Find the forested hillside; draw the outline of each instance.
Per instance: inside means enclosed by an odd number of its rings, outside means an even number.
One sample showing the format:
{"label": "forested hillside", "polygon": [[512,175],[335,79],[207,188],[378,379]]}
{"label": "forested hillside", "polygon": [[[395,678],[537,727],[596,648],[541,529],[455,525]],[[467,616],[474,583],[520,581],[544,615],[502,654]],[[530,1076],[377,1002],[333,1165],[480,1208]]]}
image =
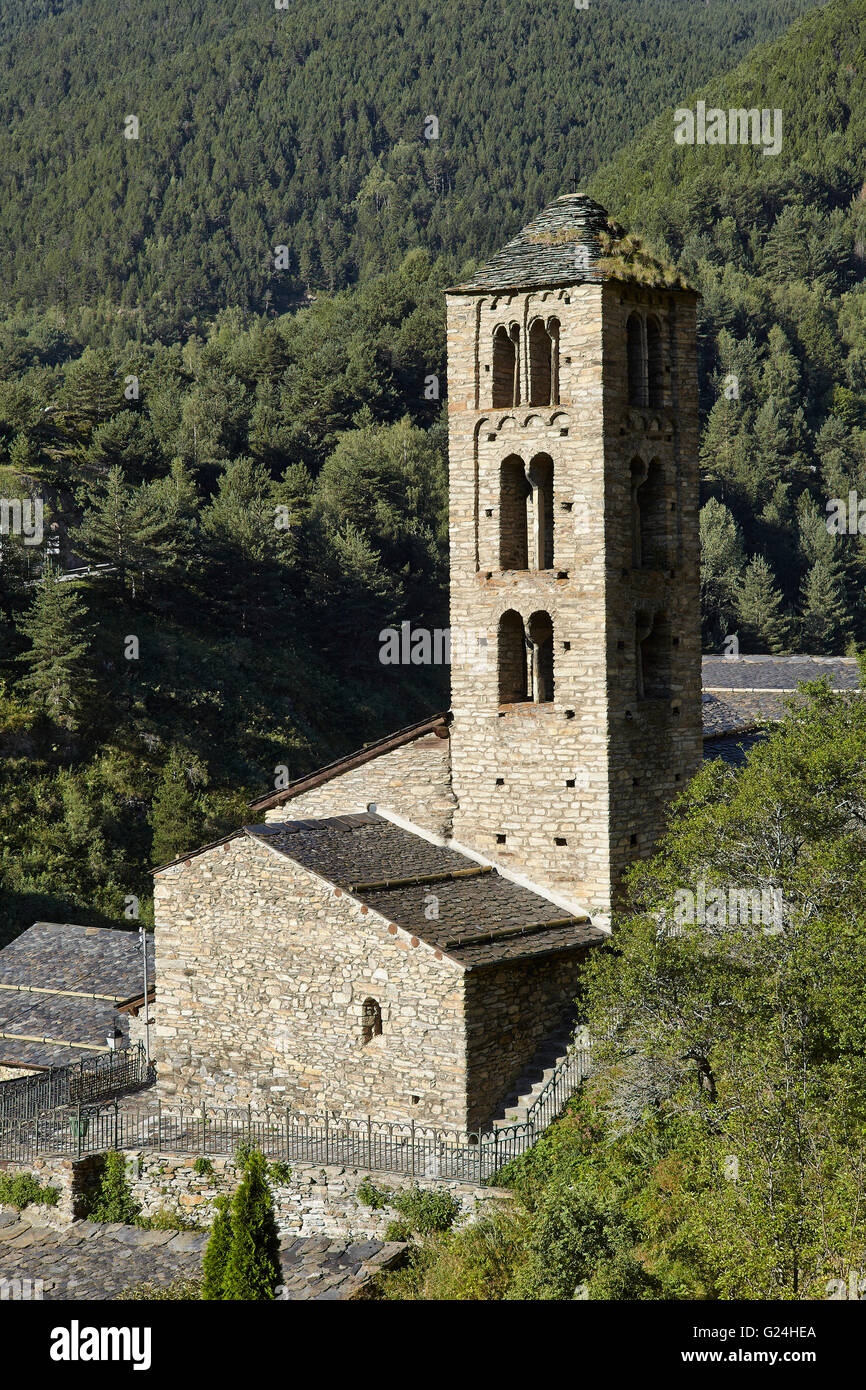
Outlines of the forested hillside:
{"label": "forested hillside", "polygon": [[780,154],[769,157],[751,146],[675,145],[672,113],[667,111],[595,178],[591,191],[614,213],[675,259],[701,290],[702,469],[707,500],[702,519],[704,625],[706,641],[715,647],[726,633],[739,631],[744,650],[844,652],[853,639],[866,639],[866,536],[827,534],[827,499],[866,498],[866,5],[861,0],[837,0],[805,18],[788,35],[745,60],[735,72],[681,98],[677,106],[744,107],[779,109],[784,119]]}
{"label": "forested hillside", "polygon": [[[287,309],[311,288],[335,289],[377,271],[392,269],[417,244],[461,258],[486,256],[559,192],[571,190],[682,92],[733,66],[755,43],[780,33],[815,0],[595,0],[582,12],[568,0],[440,0],[434,7],[411,0],[296,0],[277,10],[272,0],[135,0],[4,0],[0,32],[0,303],[87,308],[83,323],[89,342],[102,333],[121,347],[129,336],[176,338],[227,305],[263,312]],[[128,115],[138,116],[138,139],[124,138]],[[426,139],[428,115],[437,117],[439,139]],[[287,267],[276,269],[274,247],[287,247]]]}

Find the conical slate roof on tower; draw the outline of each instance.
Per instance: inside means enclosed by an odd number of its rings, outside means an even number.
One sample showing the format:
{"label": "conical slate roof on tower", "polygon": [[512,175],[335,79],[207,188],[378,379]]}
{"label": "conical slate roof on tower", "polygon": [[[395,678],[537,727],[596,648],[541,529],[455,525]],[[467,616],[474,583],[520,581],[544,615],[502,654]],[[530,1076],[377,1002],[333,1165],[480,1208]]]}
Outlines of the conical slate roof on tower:
{"label": "conical slate roof on tower", "polygon": [[605,279],[634,280],[660,288],[692,289],[681,274],[661,257],[648,250],[637,236],[630,235],[608,215],[606,209],[587,195],[575,193],[561,196],[551,203],[481,269],[450,292],[458,293],[515,291],[528,288],[569,284]]}

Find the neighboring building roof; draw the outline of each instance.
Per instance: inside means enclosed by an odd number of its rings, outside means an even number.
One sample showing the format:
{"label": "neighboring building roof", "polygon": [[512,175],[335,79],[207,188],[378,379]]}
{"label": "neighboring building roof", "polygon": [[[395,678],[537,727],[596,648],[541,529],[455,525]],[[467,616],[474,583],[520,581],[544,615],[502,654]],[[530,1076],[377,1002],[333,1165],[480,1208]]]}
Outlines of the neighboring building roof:
{"label": "neighboring building roof", "polygon": [[638,282],[660,288],[679,288],[697,294],[678,271],[646,248],[637,236],[630,236],[610,218],[605,208],[585,194],[571,193],[560,197],[550,204],[467,281],[451,289],[448,293],[496,292],[615,279]]}
{"label": "neighboring building roof", "polygon": [[[607,939],[606,932],[592,926],[586,914],[570,914],[541,893],[508,879],[496,869],[370,812],[326,818],[246,827],[246,833],[347,892],[367,906],[469,969],[584,947]],[[431,894],[435,894],[439,917],[427,918]]]}
{"label": "neighboring building roof", "polygon": [[721,691],[741,690],[753,692],[792,691],[802,682],[828,677],[836,689],[857,689],[859,685],[859,664],[856,658],[835,657],[758,655],[733,657],[705,655],[702,660],[702,682],[704,691]]}
{"label": "neighboring building roof", "polygon": [[[117,1012],[118,1004],[142,992],[143,974],[137,932],[42,922],[35,924],[0,951],[0,1066],[43,1067],[64,1065],[107,1048],[106,1037],[117,1029],[128,1038],[128,1020]],[[150,981],[154,979],[154,943],[150,935],[147,944]]]}
{"label": "neighboring building roof", "polygon": [[286,789],[258,799],[251,804],[251,810],[258,811],[270,809],[322,785],[333,778],[360,766],[380,756],[404,745],[431,734],[443,738],[448,736],[448,723],[451,716],[447,713],[439,713],[383,738],[366,744],[359,750],[327,765],[293,783]]}

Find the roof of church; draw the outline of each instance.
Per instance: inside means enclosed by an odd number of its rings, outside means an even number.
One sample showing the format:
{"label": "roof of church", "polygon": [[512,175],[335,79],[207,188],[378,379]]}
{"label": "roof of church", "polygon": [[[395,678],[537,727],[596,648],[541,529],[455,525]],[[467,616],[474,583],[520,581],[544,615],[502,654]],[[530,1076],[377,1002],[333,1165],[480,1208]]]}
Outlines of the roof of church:
{"label": "roof of church", "polygon": [[[116,1012],[118,1004],[143,992],[143,972],[137,932],[68,924],[37,922],[0,951],[0,1066],[43,1067],[65,1065],[106,1047],[106,1036],[117,1028],[126,1037],[128,1021]],[[150,982],[154,980],[154,943],[152,935],[147,936]]]}
{"label": "roof of church", "polygon": [[[325,818],[246,827],[246,833],[339,887],[388,920],[469,969],[575,949],[607,940],[606,932],[591,925],[588,915],[569,913],[540,892],[506,878],[499,870],[371,812]],[[434,906],[438,916],[427,916]]]}
{"label": "roof of church", "polygon": [[651,287],[688,290],[697,294],[677,269],[646,247],[638,237],[630,234],[610,217],[604,207],[583,193],[570,193],[555,199],[467,281],[452,288],[448,293],[496,292],[615,279],[640,282]]}

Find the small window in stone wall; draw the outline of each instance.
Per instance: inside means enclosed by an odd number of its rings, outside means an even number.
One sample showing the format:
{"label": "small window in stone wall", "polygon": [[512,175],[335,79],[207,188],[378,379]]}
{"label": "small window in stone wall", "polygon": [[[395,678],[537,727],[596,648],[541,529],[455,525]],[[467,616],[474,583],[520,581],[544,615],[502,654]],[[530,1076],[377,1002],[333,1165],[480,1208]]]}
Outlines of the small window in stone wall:
{"label": "small window in stone wall", "polygon": [[362,1043],[367,1045],[374,1037],[382,1035],[382,1016],[381,1007],[377,1000],[368,997],[364,1002],[362,1008]]}

